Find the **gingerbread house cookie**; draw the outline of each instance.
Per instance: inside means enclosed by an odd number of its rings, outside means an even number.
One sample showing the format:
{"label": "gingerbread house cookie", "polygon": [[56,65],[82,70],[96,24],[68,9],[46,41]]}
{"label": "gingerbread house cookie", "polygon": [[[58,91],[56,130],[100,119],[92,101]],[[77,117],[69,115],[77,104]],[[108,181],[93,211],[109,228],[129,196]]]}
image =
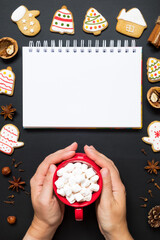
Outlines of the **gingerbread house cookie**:
{"label": "gingerbread house cookie", "polygon": [[116,30],[121,33],[131,37],[138,38],[141,36],[145,28],[147,28],[147,25],[142,14],[139,9],[135,8],[129,9],[131,10],[126,11],[126,9],[122,9],[119,14],[117,18],[117,22],[118,21],[116,26]]}

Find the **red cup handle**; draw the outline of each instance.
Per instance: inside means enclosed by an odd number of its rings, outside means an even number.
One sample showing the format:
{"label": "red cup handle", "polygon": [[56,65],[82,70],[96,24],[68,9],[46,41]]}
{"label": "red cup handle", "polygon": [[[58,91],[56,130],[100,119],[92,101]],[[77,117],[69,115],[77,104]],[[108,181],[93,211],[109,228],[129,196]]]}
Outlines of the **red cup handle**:
{"label": "red cup handle", "polygon": [[78,221],[83,221],[83,208],[75,208],[75,220]]}

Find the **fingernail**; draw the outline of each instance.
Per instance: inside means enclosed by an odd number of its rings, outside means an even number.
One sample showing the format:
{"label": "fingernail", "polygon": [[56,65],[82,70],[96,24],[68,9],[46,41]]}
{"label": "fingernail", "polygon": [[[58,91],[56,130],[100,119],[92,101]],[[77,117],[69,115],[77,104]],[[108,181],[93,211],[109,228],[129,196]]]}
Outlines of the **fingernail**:
{"label": "fingernail", "polygon": [[103,168],[101,171],[102,177],[107,177],[109,172],[110,171],[106,168]]}
{"label": "fingernail", "polygon": [[49,168],[49,170],[52,174],[55,170],[55,165],[51,164]]}
{"label": "fingernail", "polygon": [[90,148],[95,150],[96,149],[92,146],[94,145],[91,145]]}

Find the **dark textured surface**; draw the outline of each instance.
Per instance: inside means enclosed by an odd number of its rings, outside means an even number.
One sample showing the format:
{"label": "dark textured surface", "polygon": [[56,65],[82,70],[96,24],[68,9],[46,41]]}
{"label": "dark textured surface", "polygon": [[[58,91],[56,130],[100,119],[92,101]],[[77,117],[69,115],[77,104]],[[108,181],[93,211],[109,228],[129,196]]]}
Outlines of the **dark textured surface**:
{"label": "dark textured surface", "polygon": [[[88,1],[84,0],[60,1],[50,0],[40,1],[36,0],[28,1],[18,1],[0,0],[0,37],[8,36],[14,38],[18,41],[19,47],[18,55],[11,60],[6,61],[0,60],[0,69],[6,68],[9,64],[12,68],[16,75],[16,79],[15,92],[13,97],[9,97],[4,95],[0,95],[0,105],[5,105],[11,103],[17,108],[17,114],[12,122],[21,130],[20,140],[25,142],[25,147],[16,150],[12,156],[8,156],[0,152],[0,170],[3,166],[10,165],[13,157],[18,161],[23,161],[21,168],[25,168],[25,172],[21,174],[13,168],[13,172],[16,176],[21,175],[27,183],[26,189],[29,190],[29,180],[34,173],[37,167],[43,160],[45,156],[75,141],[79,144],[78,151],[83,153],[83,146],[92,144],[100,151],[113,160],[118,167],[120,171],[122,179],[126,187],[127,195],[127,215],[129,228],[135,239],[155,240],[159,240],[159,230],[154,230],[150,228],[147,222],[147,213],[151,207],[160,204],[160,192],[152,186],[154,198],[149,200],[147,209],[141,209],[140,206],[144,202],[138,199],[139,196],[147,196],[147,191],[149,187],[146,183],[151,177],[145,172],[143,168],[146,164],[146,160],[154,158],[158,160],[160,153],[153,153],[149,145],[145,145],[141,140],[142,136],[146,135],[146,130],[149,123],[154,120],[159,120],[159,110],[152,109],[146,99],[146,93],[151,86],[159,86],[160,84],[152,84],[148,82],[146,72],[146,62],[148,57],[153,57],[160,58],[160,51],[147,44],[147,40],[155,24],[155,22],[159,14],[159,0],[150,1],[148,0],[117,0],[111,1],[102,0]],[[137,40],[137,46],[143,46],[143,130],[42,130],[22,130],[22,54],[21,47],[26,46],[31,38],[25,36],[21,34],[16,25],[10,19],[11,14],[20,4],[24,4],[29,10],[36,9],[40,10],[41,14],[38,18],[41,24],[42,30],[38,35],[32,38],[33,41],[39,40],[64,39],[93,40],[97,39],[101,40],[106,39],[108,43],[110,39],[118,40],[131,39],[115,32],[116,18],[120,10],[123,8],[129,9],[133,7],[137,7],[142,11],[148,26],[141,38]],[[21,240],[31,222],[33,214],[30,198],[22,192],[16,195],[16,201],[15,206],[4,205],[2,202],[10,193],[8,189],[8,178],[0,175],[0,240]],[[94,204],[84,210],[84,222],[75,222],[73,209],[66,207],[64,220],[53,239],[57,240],[65,239],[76,240],[89,240],[87,239],[98,240],[103,239],[99,231],[96,219]],[[73,36],[54,34],[49,31],[54,12],[65,4],[72,11],[75,21],[75,35]],[[87,34],[82,31],[82,23],[87,10],[90,6],[94,7],[105,16],[109,23],[109,27],[100,36],[96,37]],[[8,225],[6,219],[8,215],[16,215],[18,219],[16,225],[12,226]],[[10,123],[10,121],[5,121],[0,116],[0,128],[5,124]],[[148,154],[147,157],[142,154],[140,148],[145,148]],[[43,108],[38,117],[42,114],[47,114]],[[156,181],[160,184],[158,177]]]}

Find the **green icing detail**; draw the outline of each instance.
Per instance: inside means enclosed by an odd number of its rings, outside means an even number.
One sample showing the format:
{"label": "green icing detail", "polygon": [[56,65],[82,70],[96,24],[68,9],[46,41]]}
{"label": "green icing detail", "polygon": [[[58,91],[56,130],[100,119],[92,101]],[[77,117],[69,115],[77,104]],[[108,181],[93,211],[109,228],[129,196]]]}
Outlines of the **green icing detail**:
{"label": "green icing detail", "polygon": [[59,12],[58,16],[60,17],[61,15]]}
{"label": "green icing detail", "polygon": [[153,73],[159,70],[160,70],[160,66],[159,68],[156,68],[156,69],[149,72],[148,70],[148,73]]}
{"label": "green icing detail", "polygon": [[156,76],[158,77],[149,77],[149,79],[154,80],[159,79],[160,81],[160,76]]}
{"label": "green icing detail", "polygon": [[64,23],[61,23],[61,26],[64,26]]}
{"label": "green icing detail", "polygon": [[152,67],[159,62],[157,61],[152,64],[147,67]]}
{"label": "green icing detail", "polygon": [[64,19],[66,16],[67,15],[63,15]]}
{"label": "green icing detail", "polygon": [[87,25],[98,25],[103,23],[107,21],[102,21],[104,22],[94,23],[90,24],[92,23],[89,24],[88,22]]}
{"label": "green icing detail", "polygon": [[58,23],[59,22],[55,22],[56,26]]}
{"label": "green icing detail", "polygon": [[[92,17],[92,19],[85,22],[85,24],[89,24],[88,23],[93,21],[100,17],[100,15],[94,17]],[[91,17],[86,16],[89,18],[91,18]]]}
{"label": "green icing detail", "polygon": [[67,27],[69,27],[69,24],[67,24]]}
{"label": "green icing detail", "polygon": [[67,17],[68,18],[70,18],[69,14]]}

